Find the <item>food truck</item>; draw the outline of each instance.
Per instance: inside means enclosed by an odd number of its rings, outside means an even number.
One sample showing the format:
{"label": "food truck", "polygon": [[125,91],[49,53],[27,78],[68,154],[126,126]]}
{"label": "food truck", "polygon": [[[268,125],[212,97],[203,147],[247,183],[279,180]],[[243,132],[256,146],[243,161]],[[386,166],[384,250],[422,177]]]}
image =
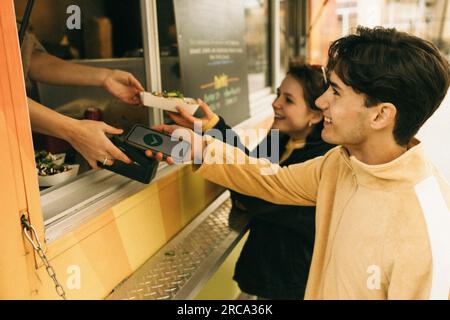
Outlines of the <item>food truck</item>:
{"label": "food truck", "polygon": [[[28,1],[2,1],[0,13],[1,35],[1,79],[2,163],[1,203],[5,206],[2,227],[2,245],[0,297],[26,299],[55,299],[63,295],[68,299],[131,299],[236,298],[238,290],[232,279],[232,273],[245,230],[245,221],[231,229],[228,219],[230,204],[228,191],[194,176],[189,165],[167,166],[161,162],[155,177],[148,185],[106,170],[91,170],[79,155],[65,142],[51,137],[32,133],[28,114],[25,88],[16,20],[21,18],[27,7]],[[28,32],[33,32],[49,53],[87,65],[121,69],[132,73],[145,87],[146,91],[180,90],[186,95],[201,98],[221,114],[234,126],[241,128],[259,127],[269,128],[271,120],[271,103],[280,73],[280,55],[269,52],[279,52],[279,44],[272,48],[280,30],[271,35],[269,29],[279,25],[279,1],[249,2],[247,9],[242,1],[227,1],[211,5],[211,1],[198,1],[188,7],[181,1],[122,1],[38,1],[32,7]],[[60,87],[37,83],[33,93],[41,103],[63,114],[77,118],[101,119],[111,125],[128,130],[135,124],[152,125],[165,121],[162,110],[122,104],[98,88],[78,87]],[[55,182],[40,183],[42,176],[37,177],[35,161],[44,162],[64,154],[64,163],[78,165],[76,176],[64,177]],[[191,25],[193,13],[199,15],[216,17],[216,36],[206,26],[213,21],[205,21],[203,25]],[[81,15],[81,29],[68,29],[69,23],[77,12]],[[217,36],[224,24],[234,24],[230,32]],[[247,49],[254,56],[254,66],[247,66]],[[253,35],[245,42],[246,18]],[[34,228],[24,232],[23,218]],[[220,18],[220,10],[226,10],[228,16]],[[39,250],[35,249],[26,236],[34,241]],[[35,158],[35,152],[41,152],[41,158]],[[211,66],[204,65],[205,56]],[[263,30],[257,37],[255,30]]]}
{"label": "food truck", "polygon": [[[230,196],[228,191],[193,174],[190,165],[169,166],[161,162],[148,185],[104,169],[92,170],[79,154],[64,141],[32,132],[27,105],[27,95],[62,114],[75,118],[100,120],[127,131],[137,124],[151,126],[168,120],[161,109],[131,106],[121,103],[99,88],[81,87],[59,87],[37,82],[30,91],[25,88],[17,21],[22,18],[29,2],[24,0],[0,1],[0,148],[0,161],[2,220],[0,227],[0,299],[237,299],[241,293],[232,279],[234,266],[246,237],[248,219],[229,220]],[[201,98],[236,129],[256,128],[268,130],[273,120],[272,103],[277,88],[287,69],[289,61],[301,55],[314,63],[326,63],[327,43],[347,32],[352,23],[357,23],[358,3],[337,1],[240,0],[213,1],[207,0],[184,1],[178,0],[82,1],[36,0],[31,12],[27,32],[33,32],[49,53],[81,64],[130,71],[144,86],[146,91],[178,90],[188,97]],[[36,164],[45,166],[56,161],[63,166],[62,171],[47,173],[52,179],[44,179]],[[246,142],[248,147],[256,146],[259,141],[257,137]]]}

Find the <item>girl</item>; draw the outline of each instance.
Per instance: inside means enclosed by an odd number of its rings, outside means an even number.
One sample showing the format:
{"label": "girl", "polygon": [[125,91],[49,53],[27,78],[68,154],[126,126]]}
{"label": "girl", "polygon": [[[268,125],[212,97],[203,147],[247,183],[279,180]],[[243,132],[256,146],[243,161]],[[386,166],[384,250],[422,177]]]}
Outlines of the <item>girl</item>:
{"label": "girl", "polygon": [[[315,207],[306,207],[277,205],[252,197],[232,192],[233,205],[231,214],[238,214],[244,212],[251,215],[249,228],[250,232],[236,265],[234,277],[242,291],[257,296],[261,299],[303,299],[314,246],[315,222]],[[304,64],[291,67],[277,91],[277,97],[273,103],[274,115],[273,129],[278,129],[280,133],[280,140],[278,144],[281,165],[285,166],[306,161],[324,154],[333,147],[322,140],[323,116],[314,101],[327,89],[325,73],[322,67]],[[170,118],[179,125],[192,128],[195,121],[201,121],[205,135],[210,128],[219,129],[225,138],[225,130],[231,130],[224,120],[213,113],[207,105],[200,101],[200,107],[205,115],[201,119],[192,116],[180,108],[180,113],[169,113]],[[271,154],[271,136],[270,132],[260,145],[270,146],[267,154]],[[245,151],[253,157],[258,157],[258,147],[253,152]],[[244,148],[238,139],[237,146]]]}

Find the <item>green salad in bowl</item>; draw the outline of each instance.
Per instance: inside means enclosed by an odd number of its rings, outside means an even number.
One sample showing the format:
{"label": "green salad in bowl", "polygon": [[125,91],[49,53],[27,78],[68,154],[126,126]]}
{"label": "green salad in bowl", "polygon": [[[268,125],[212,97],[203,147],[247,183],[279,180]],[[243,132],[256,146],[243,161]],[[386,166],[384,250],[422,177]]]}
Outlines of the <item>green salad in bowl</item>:
{"label": "green salad in bowl", "polygon": [[44,150],[35,152],[35,157],[36,167],[38,175],[43,176],[47,176],[56,174],[64,172],[69,170],[68,166],[64,164],[64,160],[65,156],[64,154],[60,154],[54,155],[51,153]]}
{"label": "green salad in bowl", "polygon": [[78,163],[74,165],[65,164],[65,154],[53,154],[47,151],[43,150],[41,151],[35,152],[35,156],[36,168],[38,176],[39,184],[42,187],[47,187],[59,184],[72,178],[77,175],[79,167]]}

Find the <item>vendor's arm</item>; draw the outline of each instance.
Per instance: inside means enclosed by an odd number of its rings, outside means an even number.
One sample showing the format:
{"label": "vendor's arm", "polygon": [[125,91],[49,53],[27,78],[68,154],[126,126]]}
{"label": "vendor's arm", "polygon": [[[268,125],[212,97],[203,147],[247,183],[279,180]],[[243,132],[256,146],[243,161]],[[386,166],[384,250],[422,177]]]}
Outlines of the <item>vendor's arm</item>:
{"label": "vendor's arm", "polygon": [[116,97],[125,102],[131,104],[140,104],[139,92],[144,91],[144,89],[138,80],[130,73],[123,71],[92,67],[66,61],[50,55],[45,52],[36,50],[32,54],[29,67],[29,77],[36,81],[56,85],[98,86],[103,88]]}
{"label": "vendor's arm", "polygon": [[[67,141],[86,159],[91,167],[96,168],[96,161],[103,162],[105,158],[120,160],[127,163],[132,161],[115,146],[111,142],[105,134],[121,134],[124,130],[112,127],[103,122],[87,120],[79,120],[68,117],[58,113],[28,98],[28,103],[31,123],[33,131],[44,134],[50,135]],[[106,164],[111,165],[113,161],[109,160]]]}

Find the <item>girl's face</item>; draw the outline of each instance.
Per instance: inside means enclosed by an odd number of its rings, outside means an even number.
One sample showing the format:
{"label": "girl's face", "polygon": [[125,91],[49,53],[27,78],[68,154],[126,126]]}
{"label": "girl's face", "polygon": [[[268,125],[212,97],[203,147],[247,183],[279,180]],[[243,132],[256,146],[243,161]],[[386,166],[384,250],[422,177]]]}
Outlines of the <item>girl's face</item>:
{"label": "girl's face", "polygon": [[305,139],[312,129],[308,124],[314,125],[322,120],[322,113],[319,111],[314,111],[309,108],[304,98],[304,91],[302,86],[299,81],[290,75],[287,75],[283,81],[277,91],[277,97],[272,104],[275,115],[274,122],[272,128],[280,130],[280,132],[287,134],[293,138],[298,139]]}

